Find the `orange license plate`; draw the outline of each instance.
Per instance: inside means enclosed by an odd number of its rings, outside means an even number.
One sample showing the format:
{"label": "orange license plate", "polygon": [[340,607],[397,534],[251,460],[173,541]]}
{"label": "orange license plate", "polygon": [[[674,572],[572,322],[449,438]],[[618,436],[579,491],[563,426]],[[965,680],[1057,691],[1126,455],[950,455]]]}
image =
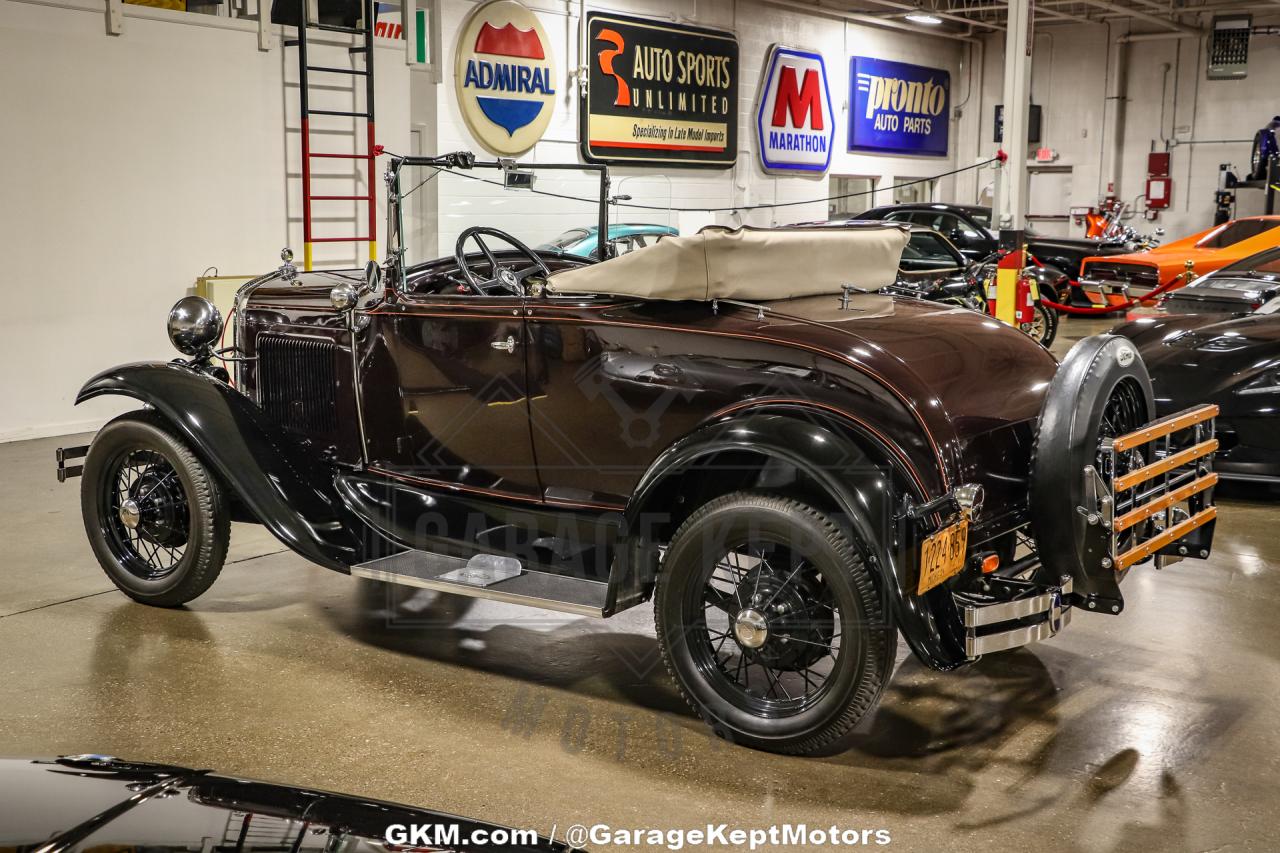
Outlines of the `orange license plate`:
{"label": "orange license plate", "polygon": [[918,594],[922,594],[960,572],[964,566],[967,548],[968,520],[961,520],[928,537],[922,547],[918,590]]}

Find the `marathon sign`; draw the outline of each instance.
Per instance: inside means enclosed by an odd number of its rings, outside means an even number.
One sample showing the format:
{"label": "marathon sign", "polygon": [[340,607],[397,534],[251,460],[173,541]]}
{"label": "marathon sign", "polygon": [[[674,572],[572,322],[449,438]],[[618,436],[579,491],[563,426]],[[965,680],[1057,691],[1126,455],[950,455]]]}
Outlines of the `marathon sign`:
{"label": "marathon sign", "polygon": [[580,112],[582,153],[588,162],[717,167],[726,168],[735,164],[737,153],[737,101],[739,52],[737,38],[730,32],[600,12],[587,13],[588,81],[586,102]]}
{"label": "marathon sign", "polygon": [[852,57],[850,77],[853,91],[850,98],[849,151],[936,156],[946,156],[948,152],[950,75],[948,71],[905,63],[862,57]]}
{"label": "marathon sign", "polygon": [[822,174],[829,168],[835,135],[835,118],[822,55],[814,52],[774,45],[770,51],[756,112],[757,139],[761,164],[766,171],[801,171]]}

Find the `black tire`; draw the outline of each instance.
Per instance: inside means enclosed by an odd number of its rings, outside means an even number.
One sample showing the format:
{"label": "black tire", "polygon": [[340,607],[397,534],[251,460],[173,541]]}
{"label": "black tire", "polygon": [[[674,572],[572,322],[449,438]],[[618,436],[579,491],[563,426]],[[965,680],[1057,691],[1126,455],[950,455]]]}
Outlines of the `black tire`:
{"label": "black tire", "polygon": [[[214,477],[182,441],[175,437],[159,418],[143,413],[130,413],[107,424],[95,437],[85,460],[81,493],[82,516],[91,546],[103,570],[121,591],[135,600],[152,606],[171,607],[187,603],[206,591],[221,571],[229,543],[229,517],[225,500]],[[125,513],[126,501],[133,503]],[[125,522],[126,513],[134,525]]]}
{"label": "black tire", "polygon": [[[835,753],[846,747],[858,722],[876,706],[889,679],[896,651],[896,631],[878,594],[867,566],[871,551],[818,510],[790,498],[739,491],[713,500],[696,510],[676,532],[665,555],[655,591],[655,620],[662,657],[684,698],[717,735],[753,748],[798,755]],[[769,615],[760,646],[743,646],[732,620],[748,613],[743,598]],[[732,581],[717,576],[731,552],[736,565],[727,572]],[[711,627],[717,616],[727,624],[723,633]],[[750,672],[759,667],[757,686],[753,696]],[[742,554],[759,546],[759,558]],[[708,605],[708,595],[720,601]]]}
{"label": "black tire", "polygon": [[1251,169],[1247,179],[1253,181],[1266,179],[1266,142],[1264,134],[1271,132],[1266,129],[1262,129],[1256,132],[1252,145],[1250,159]]}
{"label": "black tire", "polygon": [[[1076,509],[1085,503],[1083,470],[1087,465],[1103,466],[1098,451],[1099,440],[1132,431],[1155,418],[1155,408],[1151,382],[1143,360],[1130,340],[1106,333],[1085,338],[1072,347],[1051,382],[1042,405],[1033,451],[1030,499],[1032,523],[1041,560],[1052,579],[1068,575],[1085,584],[1093,567],[1081,551],[1086,520]],[[1142,459],[1121,459],[1122,469],[1138,466]]]}
{"label": "black tire", "polygon": [[1020,324],[1020,329],[1027,335],[1047,349],[1051,346],[1055,339],[1058,328],[1058,312],[1038,301],[1033,304],[1035,319],[1030,323]]}

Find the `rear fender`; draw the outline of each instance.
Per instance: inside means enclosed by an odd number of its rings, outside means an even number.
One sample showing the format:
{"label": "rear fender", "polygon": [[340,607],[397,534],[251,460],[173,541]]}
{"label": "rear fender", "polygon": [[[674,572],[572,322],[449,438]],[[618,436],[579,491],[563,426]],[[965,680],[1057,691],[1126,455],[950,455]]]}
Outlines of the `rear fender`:
{"label": "rear fender", "polygon": [[269,420],[255,403],[225,383],[185,365],[176,363],[134,363],[104,371],[82,386],[75,403],[110,394],[132,397],[152,407],[217,475],[219,479],[281,542],[305,558],[331,569],[347,572],[348,567],[386,549],[383,539],[346,508],[335,489],[332,466]]}
{"label": "rear fender", "polygon": [[[963,647],[964,631],[954,602],[945,588],[937,588],[922,596],[915,595],[917,542],[916,525],[903,519],[896,510],[903,496],[915,490],[905,470],[879,442],[849,426],[812,413],[756,413],[710,424],[679,441],[657,459],[642,478],[625,512],[615,591],[620,609],[650,595],[658,564],[657,545],[694,506],[686,506],[686,497],[708,478],[725,477],[730,481],[722,492],[745,488],[771,489],[768,479],[770,468],[796,469],[817,485],[839,522],[849,525],[871,549],[870,562],[886,606],[914,653],[926,664],[937,669],[951,669],[968,662]],[[719,465],[717,459],[752,459],[749,472],[740,464]]]}

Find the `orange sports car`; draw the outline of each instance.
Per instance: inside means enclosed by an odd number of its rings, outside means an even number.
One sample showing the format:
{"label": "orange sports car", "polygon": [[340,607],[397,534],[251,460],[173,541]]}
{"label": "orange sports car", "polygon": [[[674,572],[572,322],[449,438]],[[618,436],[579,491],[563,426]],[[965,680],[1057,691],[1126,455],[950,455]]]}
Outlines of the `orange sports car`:
{"label": "orange sports car", "polygon": [[1193,262],[1195,274],[1202,275],[1266,249],[1280,246],[1280,216],[1258,216],[1232,220],[1200,233],[1148,250],[1134,253],[1086,258],[1083,262],[1080,283],[1081,289],[1096,306],[1115,305],[1142,298],[1159,286],[1168,283],[1186,271],[1186,262]]}

